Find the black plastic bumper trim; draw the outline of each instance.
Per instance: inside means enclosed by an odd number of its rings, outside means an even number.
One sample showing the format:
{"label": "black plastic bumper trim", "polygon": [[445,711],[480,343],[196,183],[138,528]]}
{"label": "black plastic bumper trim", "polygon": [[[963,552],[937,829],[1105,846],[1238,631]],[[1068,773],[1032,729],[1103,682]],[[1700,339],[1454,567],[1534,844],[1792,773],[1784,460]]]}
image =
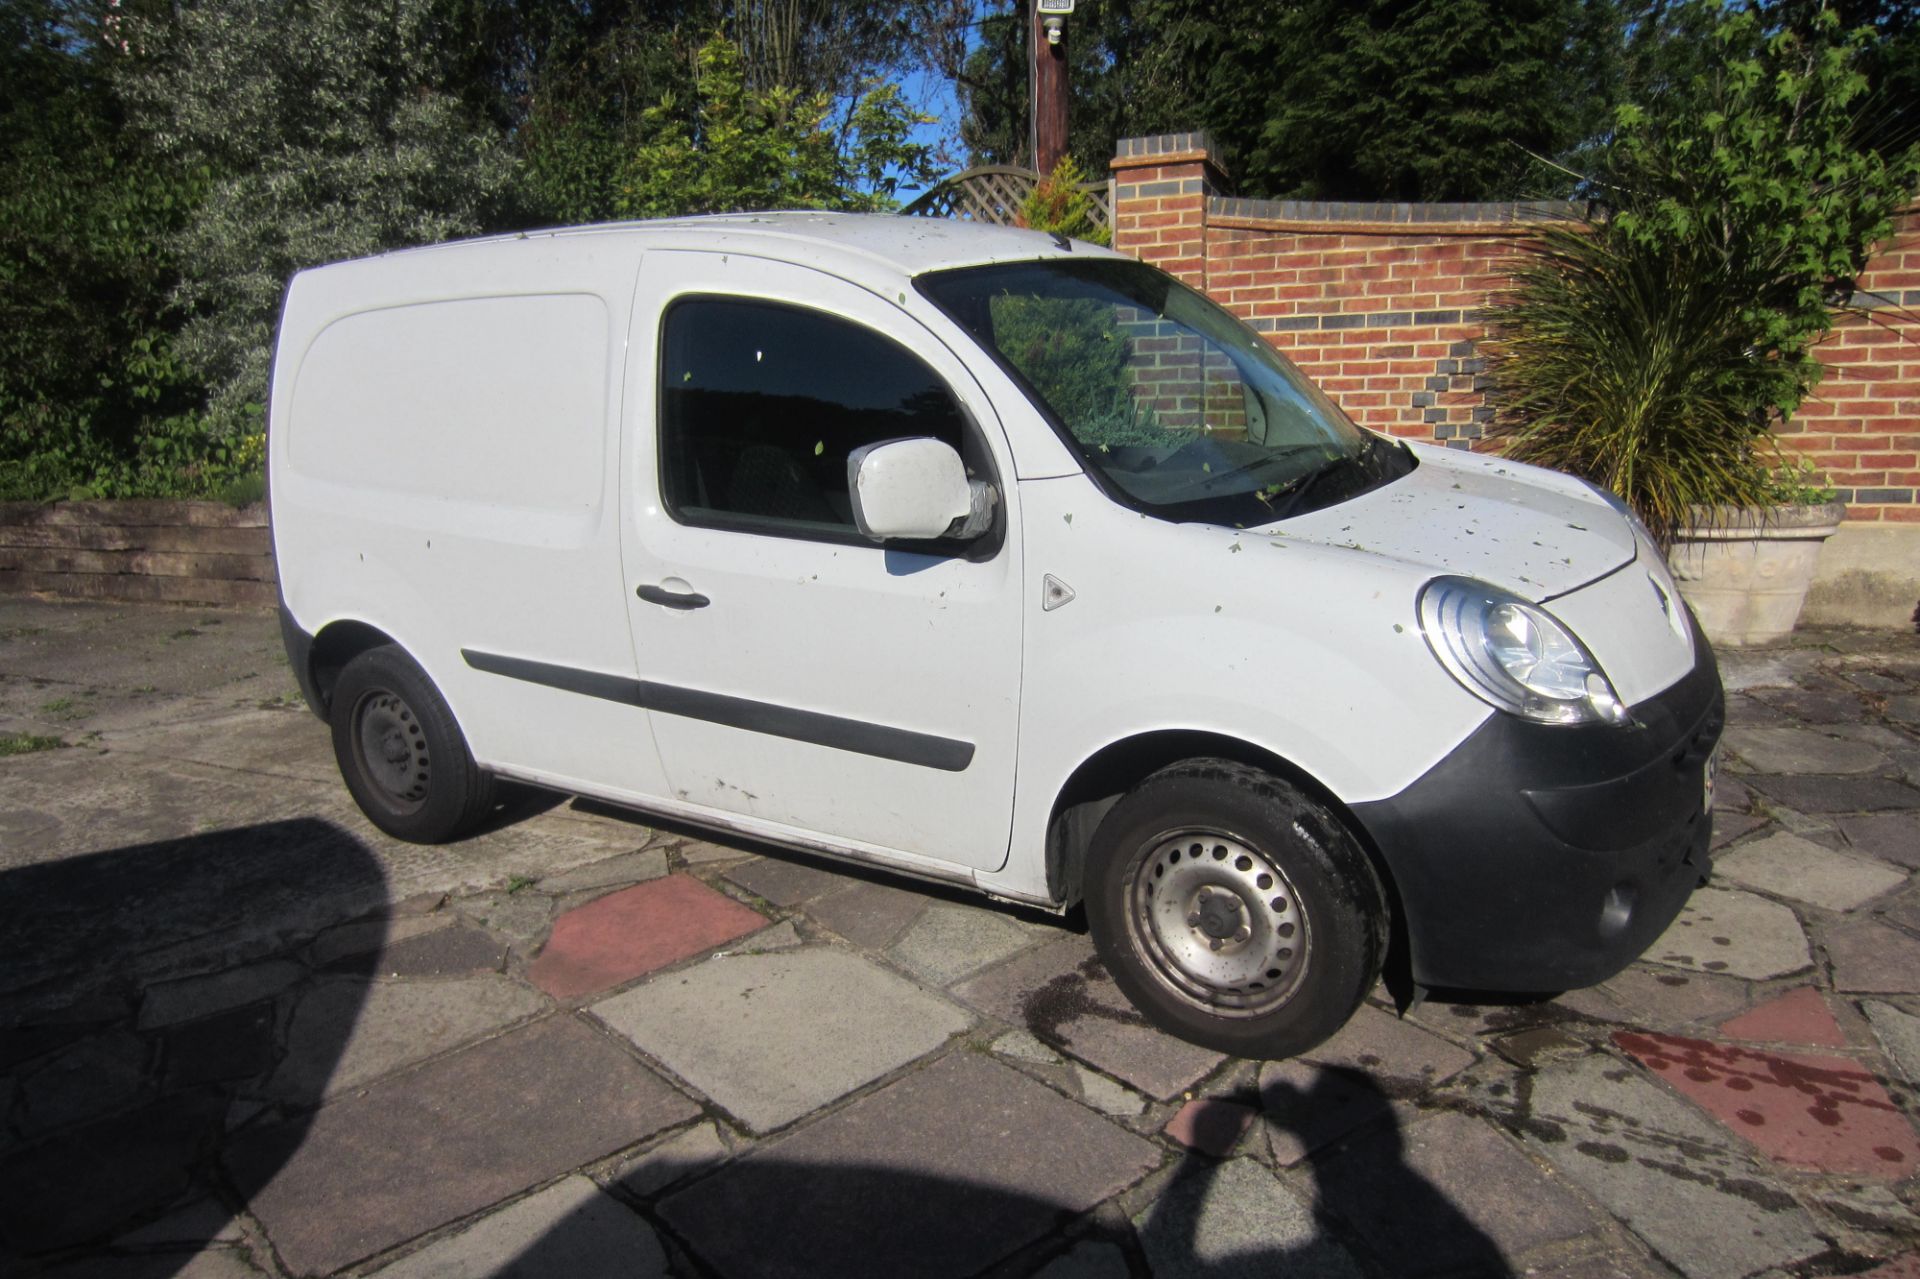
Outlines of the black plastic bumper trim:
{"label": "black plastic bumper trim", "polygon": [[969,766],[976,750],[973,743],[868,722],[731,696],[463,648],[461,657],[476,670],[664,713],[943,771],[960,772]]}
{"label": "black plastic bumper trim", "polygon": [[1497,712],[1426,775],[1393,797],[1352,809],[1391,871],[1407,928],[1414,978],[1425,986],[1532,992],[1568,989],[1605,981],[1643,952],[1676,917],[1692,890],[1710,872],[1711,814],[1704,807],[1702,770],[1724,726],[1724,697],[1713,653],[1695,626],[1696,666],[1674,686],[1632,708],[1638,728],[1538,726]]}

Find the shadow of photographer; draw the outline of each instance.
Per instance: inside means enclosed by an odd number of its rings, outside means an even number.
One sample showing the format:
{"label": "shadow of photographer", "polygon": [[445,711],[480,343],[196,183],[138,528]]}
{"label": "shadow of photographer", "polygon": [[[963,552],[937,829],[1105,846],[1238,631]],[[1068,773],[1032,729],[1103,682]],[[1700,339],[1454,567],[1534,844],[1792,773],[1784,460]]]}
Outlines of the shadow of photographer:
{"label": "shadow of photographer", "polygon": [[[140,1257],[139,1274],[169,1275],[229,1224],[228,1195],[247,1199],[256,1187],[231,1184],[217,1164],[229,1128],[260,1115],[284,1115],[297,1128],[316,1106],[346,1039],[304,1037],[295,1051],[281,1045],[288,1000],[310,973],[305,943],[322,927],[382,908],[389,895],[381,864],[358,840],[328,823],[303,819],[250,826],[37,863],[0,874],[10,920],[0,935],[0,1187],[0,1269],[38,1270],[139,1229],[185,1204],[189,1210],[158,1236],[181,1251]],[[374,922],[362,947],[328,965],[345,989],[365,995],[386,929]]]}

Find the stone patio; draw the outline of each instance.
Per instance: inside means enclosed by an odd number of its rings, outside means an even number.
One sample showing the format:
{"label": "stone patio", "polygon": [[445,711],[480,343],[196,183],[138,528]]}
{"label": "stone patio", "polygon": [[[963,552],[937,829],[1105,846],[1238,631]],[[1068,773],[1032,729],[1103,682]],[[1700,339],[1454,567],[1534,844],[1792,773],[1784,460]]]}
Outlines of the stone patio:
{"label": "stone patio", "polygon": [[272,618],[240,612],[0,600],[0,733],[59,738],[65,747],[0,757],[0,882],[12,909],[0,956],[0,1268],[23,1276],[472,1276],[1043,1275],[1051,1279],[1246,1275],[1658,1277],[1920,1276],[1920,884],[1920,639],[1830,631],[1724,660],[1731,721],[1717,798],[1719,873],[1643,960],[1598,988],[1530,1001],[1439,994],[1402,1017],[1380,991],[1340,1035],[1292,1062],[1240,1062],[1175,1041],[1144,1025],[1107,978],[1078,924],[814,860],[650,826],[588,805],[511,787],[493,825],[461,845],[422,849],[385,840],[357,814],[335,774],[324,726],[295,704]]}

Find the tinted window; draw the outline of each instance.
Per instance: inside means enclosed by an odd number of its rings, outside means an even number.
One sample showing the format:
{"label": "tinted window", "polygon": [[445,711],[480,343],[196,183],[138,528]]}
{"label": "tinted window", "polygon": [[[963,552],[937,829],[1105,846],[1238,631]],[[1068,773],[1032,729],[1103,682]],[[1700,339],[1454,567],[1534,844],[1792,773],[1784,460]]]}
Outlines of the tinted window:
{"label": "tinted window", "polygon": [[664,321],[661,379],[662,486],[667,505],[684,522],[785,533],[854,534],[847,480],[847,456],[863,444],[901,437],[931,436],[967,454],[962,413],[942,382],[920,359],[887,338],[832,315],[769,302],[698,298],[674,303]]}
{"label": "tinted window", "polygon": [[1112,494],[1138,510],[1168,518],[1255,528],[1353,496],[1396,479],[1414,466],[1410,452],[1361,430],[1260,336],[1203,296],[1142,263],[1111,258],[1016,262],[922,276],[917,286],[961,324],[1025,386]]}

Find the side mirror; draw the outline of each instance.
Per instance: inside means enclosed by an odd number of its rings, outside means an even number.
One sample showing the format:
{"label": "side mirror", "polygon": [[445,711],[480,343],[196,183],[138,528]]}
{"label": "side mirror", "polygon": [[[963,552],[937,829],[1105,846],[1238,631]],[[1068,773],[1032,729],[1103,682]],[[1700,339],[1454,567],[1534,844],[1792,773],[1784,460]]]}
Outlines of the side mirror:
{"label": "side mirror", "polygon": [[877,442],[855,449],[848,457],[849,489],[854,520],[861,533],[876,541],[907,539],[927,540],[950,536],[977,538],[990,527],[996,494],[986,482],[969,480],[959,454],[951,446],[932,438],[918,437]]}

